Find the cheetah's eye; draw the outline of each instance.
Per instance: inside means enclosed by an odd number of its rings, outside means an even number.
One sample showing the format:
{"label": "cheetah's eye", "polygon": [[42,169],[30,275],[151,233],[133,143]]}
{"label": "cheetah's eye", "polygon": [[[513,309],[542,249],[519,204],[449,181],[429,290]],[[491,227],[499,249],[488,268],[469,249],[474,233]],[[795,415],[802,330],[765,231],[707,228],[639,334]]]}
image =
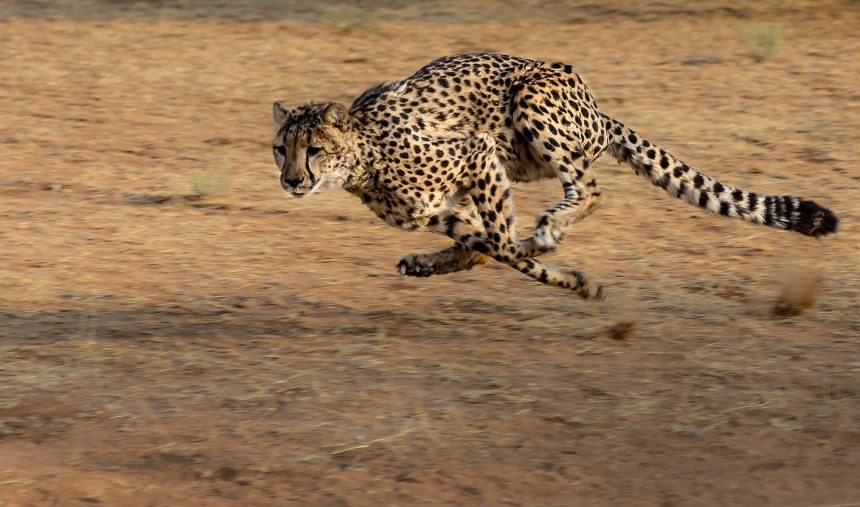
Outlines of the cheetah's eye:
{"label": "cheetah's eye", "polygon": [[273,148],[275,152],[283,157],[287,156],[286,155],[286,150],[285,146],[274,146]]}
{"label": "cheetah's eye", "polygon": [[313,146],[308,146],[306,151],[308,156],[312,157],[320,153],[322,148]]}

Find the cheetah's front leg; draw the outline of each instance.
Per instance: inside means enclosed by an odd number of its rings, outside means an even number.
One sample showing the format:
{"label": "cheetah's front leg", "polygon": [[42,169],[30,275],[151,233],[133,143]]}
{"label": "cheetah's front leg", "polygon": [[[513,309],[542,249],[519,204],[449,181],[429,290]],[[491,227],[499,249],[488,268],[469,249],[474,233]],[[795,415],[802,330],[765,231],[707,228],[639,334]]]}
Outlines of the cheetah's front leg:
{"label": "cheetah's front leg", "polygon": [[[414,276],[429,276],[433,274],[442,274],[470,268],[477,264],[486,262],[489,257],[473,250],[469,243],[474,246],[476,239],[486,238],[486,233],[474,207],[469,204],[447,210],[427,225],[430,231],[441,233],[457,241],[454,246],[432,254],[410,254],[404,257],[397,266],[399,273]],[[518,261],[504,263],[545,284],[570,289],[585,298],[605,299],[605,293],[600,285],[589,280],[578,271],[545,265],[534,258],[542,254],[533,240],[529,239],[521,243],[528,257]]]}
{"label": "cheetah's front leg", "polygon": [[513,213],[513,203],[510,184],[505,169],[496,156],[494,139],[485,134],[480,134],[472,140],[465,158],[466,178],[463,184],[477,212],[482,232],[462,237],[456,239],[472,249],[485,254],[500,262],[509,264],[539,254],[532,239],[522,242],[517,238]]}
{"label": "cheetah's front leg", "polygon": [[[425,254],[410,253],[402,258],[397,265],[398,272],[404,275],[423,277],[440,274],[446,274],[469,269],[477,265],[486,263],[489,257],[474,250],[468,244],[479,239],[483,241],[486,236],[479,214],[470,197],[465,197],[460,203],[428,221],[425,227],[428,231],[442,234],[455,240],[455,245],[437,252]],[[543,253],[534,242],[532,237],[522,242],[529,258]]]}
{"label": "cheetah's front leg", "polygon": [[[460,269],[469,269],[476,264],[485,262],[489,257],[472,250],[466,243],[471,241],[474,245],[475,238],[483,238],[486,234],[476,214],[467,209],[448,210],[430,229],[445,234],[457,241],[457,245],[433,254],[411,254],[404,257],[397,266],[400,273],[415,276],[427,276],[445,273]],[[589,280],[578,271],[546,265],[534,258],[542,253],[531,239],[521,243],[530,257],[505,264],[545,284],[565,288],[575,292],[584,298],[605,299],[605,293],[600,285]]]}
{"label": "cheetah's front leg", "polygon": [[433,275],[446,274],[464,270],[469,270],[476,265],[487,263],[488,257],[459,244],[455,245],[433,253],[423,254],[409,253],[399,261],[397,268],[401,275],[424,277]]}

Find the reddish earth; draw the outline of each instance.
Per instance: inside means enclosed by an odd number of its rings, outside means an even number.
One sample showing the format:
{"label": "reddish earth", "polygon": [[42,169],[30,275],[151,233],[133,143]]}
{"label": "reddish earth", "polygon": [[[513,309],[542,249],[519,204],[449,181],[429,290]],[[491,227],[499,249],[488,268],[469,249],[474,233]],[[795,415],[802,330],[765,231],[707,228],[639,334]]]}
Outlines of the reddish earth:
{"label": "reddish earth", "polygon": [[[860,93],[860,6],[856,1],[736,2],[594,2],[578,8],[549,0],[521,2],[313,3],[206,6],[204,2],[4,2],[0,10],[0,506],[318,505],[860,506],[860,312],[857,249],[860,238]],[[609,203],[570,234],[551,262],[581,269],[608,288],[609,302],[587,302],[496,265],[427,280],[400,278],[393,269],[401,254],[446,246],[442,238],[401,232],[384,225],[342,191],[294,201],[281,192],[270,154],[270,102],[351,98],[376,81],[401,78],[440,54],[486,50],[571,62],[582,73],[605,110],[711,175],[754,191],[797,194],[827,204],[843,218],[839,234],[818,240],[714,217],[674,200],[608,160],[596,166]],[[561,195],[556,183],[548,182],[515,190],[522,221]],[[814,293],[813,305],[795,316],[773,313],[785,290],[798,307]]]}

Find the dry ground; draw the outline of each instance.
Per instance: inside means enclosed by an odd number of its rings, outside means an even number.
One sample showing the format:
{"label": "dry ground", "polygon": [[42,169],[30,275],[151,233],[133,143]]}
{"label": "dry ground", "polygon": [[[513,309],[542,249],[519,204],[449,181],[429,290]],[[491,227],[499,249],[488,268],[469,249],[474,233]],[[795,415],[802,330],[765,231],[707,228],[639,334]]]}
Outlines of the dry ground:
{"label": "dry ground", "polygon": [[[860,311],[857,262],[860,143],[860,5],[855,1],[764,2],[600,1],[575,7],[562,2],[294,3],[179,2],[7,1],[0,3],[0,462],[0,506],[276,505],[843,506],[860,504]],[[441,54],[486,50],[571,62],[583,74],[605,110],[714,176],[752,190],[803,195],[828,205],[842,217],[841,233],[821,241],[709,216],[648,186],[625,167],[601,160],[597,170],[610,202],[571,234],[552,262],[580,268],[607,286],[611,301],[592,304],[495,265],[433,279],[400,279],[392,268],[401,254],[445,246],[443,239],[391,230],[341,191],[297,202],[281,193],[270,153],[270,102],[352,97],[374,82],[402,77]],[[772,309],[783,287],[818,285],[815,305],[799,316],[774,316]],[[517,188],[518,208],[534,212],[561,195],[555,183]],[[633,332],[611,338],[627,323]]]}

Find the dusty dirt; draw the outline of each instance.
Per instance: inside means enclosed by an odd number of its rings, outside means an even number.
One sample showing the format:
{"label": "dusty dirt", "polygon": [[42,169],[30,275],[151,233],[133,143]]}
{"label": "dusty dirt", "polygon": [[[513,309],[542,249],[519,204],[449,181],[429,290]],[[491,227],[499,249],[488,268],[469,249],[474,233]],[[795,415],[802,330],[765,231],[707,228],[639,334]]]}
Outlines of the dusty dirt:
{"label": "dusty dirt", "polygon": [[[310,505],[843,506],[860,504],[860,313],[857,250],[860,233],[860,93],[860,5],[856,1],[695,3],[602,1],[575,7],[552,1],[510,2],[284,3],[101,2],[69,1],[0,3],[0,452],[0,506]],[[582,73],[605,110],[710,174],[753,191],[801,195],[829,205],[843,219],[840,233],[821,241],[714,217],[670,198],[608,160],[596,167],[609,204],[578,227],[549,261],[578,268],[606,285],[610,301],[590,303],[496,265],[429,280],[399,278],[393,268],[401,254],[446,246],[444,239],[389,229],[341,190],[297,202],[282,194],[270,153],[270,102],[277,98],[294,105],[313,99],[348,100],[376,81],[401,78],[441,54],[486,50],[571,62]],[[515,190],[522,221],[561,195],[555,182]],[[781,294],[796,282],[815,292],[815,302],[798,315],[774,315]]]}

